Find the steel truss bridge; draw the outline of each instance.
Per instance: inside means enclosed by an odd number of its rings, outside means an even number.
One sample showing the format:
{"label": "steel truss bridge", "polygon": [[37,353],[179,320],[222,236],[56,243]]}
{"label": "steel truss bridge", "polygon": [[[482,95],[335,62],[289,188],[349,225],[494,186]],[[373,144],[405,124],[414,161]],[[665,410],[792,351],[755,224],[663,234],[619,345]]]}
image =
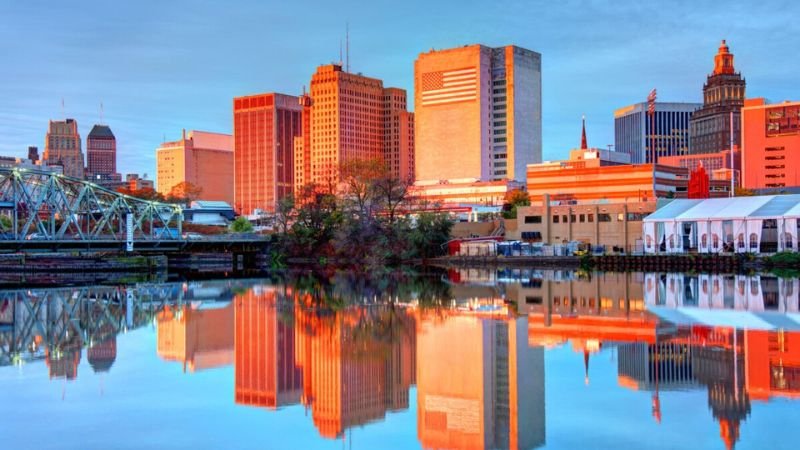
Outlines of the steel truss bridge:
{"label": "steel truss bridge", "polygon": [[136,242],[176,241],[181,239],[183,216],[181,206],[144,200],[118,193],[89,182],[49,172],[19,168],[0,168],[0,242],[22,242],[51,241],[125,243],[130,232]]}
{"label": "steel truss bridge", "polygon": [[153,323],[155,316],[166,307],[179,307],[190,302],[215,300],[229,301],[233,298],[232,288],[244,283],[234,283],[217,287],[201,285],[201,291],[214,288],[215,295],[211,298],[198,298],[182,283],[164,283],[160,284],[143,284],[126,287],[108,287],[102,286],[74,288],[0,290],[0,366],[30,362],[45,359],[49,365],[71,358],[84,347],[91,349],[100,346],[120,333]]}

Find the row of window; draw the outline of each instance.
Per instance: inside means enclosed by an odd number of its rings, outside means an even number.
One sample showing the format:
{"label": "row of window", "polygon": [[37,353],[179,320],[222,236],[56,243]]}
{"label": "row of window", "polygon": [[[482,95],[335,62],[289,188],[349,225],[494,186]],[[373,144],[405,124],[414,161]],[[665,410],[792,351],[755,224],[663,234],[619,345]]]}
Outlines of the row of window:
{"label": "row of window", "polygon": [[[595,221],[595,214],[590,213],[588,214],[552,215],[552,223],[591,223]],[[617,221],[621,222],[626,221],[642,221],[647,214],[641,213],[630,212],[628,213],[617,213]],[[527,224],[542,224],[542,215],[535,215],[533,216],[525,216],[524,221]],[[597,213],[597,222],[613,222],[612,214],[603,213]]]}

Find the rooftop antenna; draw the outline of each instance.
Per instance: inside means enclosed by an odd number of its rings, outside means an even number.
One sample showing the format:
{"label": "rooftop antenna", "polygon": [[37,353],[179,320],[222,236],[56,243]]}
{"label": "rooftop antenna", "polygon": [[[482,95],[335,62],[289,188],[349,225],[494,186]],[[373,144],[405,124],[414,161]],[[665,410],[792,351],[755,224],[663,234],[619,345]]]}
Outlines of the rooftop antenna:
{"label": "rooftop antenna", "polygon": [[100,105],[100,124],[105,124],[104,119],[104,110],[103,103],[101,100]]}
{"label": "rooftop antenna", "polygon": [[349,22],[346,22],[346,72],[350,72],[349,57]]}
{"label": "rooftop antenna", "polygon": [[341,39],[340,39],[339,58],[339,65],[341,66],[343,63],[343,44]]}
{"label": "rooftop antenna", "polygon": [[65,113],[65,103],[64,98],[62,95],[61,104],[61,116],[65,118],[66,118]]}

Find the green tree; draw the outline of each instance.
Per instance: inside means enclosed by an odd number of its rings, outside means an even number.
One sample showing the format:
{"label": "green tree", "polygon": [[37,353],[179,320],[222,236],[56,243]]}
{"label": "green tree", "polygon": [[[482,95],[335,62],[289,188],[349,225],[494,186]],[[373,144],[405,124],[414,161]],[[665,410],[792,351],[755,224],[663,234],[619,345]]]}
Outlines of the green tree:
{"label": "green tree", "polygon": [[253,232],[253,226],[246,217],[240,216],[235,219],[229,226],[230,231],[237,233],[246,233]]}
{"label": "green tree", "polygon": [[415,226],[411,230],[409,238],[412,246],[411,252],[415,257],[428,258],[443,255],[447,250],[443,247],[450,239],[450,233],[453,225],[452,221],[447,214],[441,213],[422,212],[417,218]]}

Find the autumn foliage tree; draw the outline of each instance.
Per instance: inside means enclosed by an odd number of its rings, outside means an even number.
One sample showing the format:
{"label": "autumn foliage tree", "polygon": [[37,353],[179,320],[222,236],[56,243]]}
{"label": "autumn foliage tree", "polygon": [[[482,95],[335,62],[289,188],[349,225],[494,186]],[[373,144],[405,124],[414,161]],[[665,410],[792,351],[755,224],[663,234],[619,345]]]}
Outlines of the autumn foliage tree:
{"label": "autumn foliage tree", "polygon": [[188,181],[183,181],[172,187],[169,193],[166,197],[167,201],[175,203],[189,203],[199,199],[203,191],[202,188]]}
{"label": "autumn foliage tree", "polygon": [[452,223],[446,215],[434,213],[422,213],[413,218],[414,200],[410,195],[410,181],[395,178],[381,160],[351,160],[341,166],[340,181],[337,187],[313,185],[306,186],[285,202],[280,202],[276,219],[286,254],[291,257],[323,256],[336,258],[339,264],[359,269],[378,270],[386,265],[409,259],[441,255],[442,244],[448,240]]}
{"label": "autumn foliage tree", "polygon": [[153,201],[166,201],[163,195],[152,188],[145,188],[134,190],[124,187],[117,188],[117,192],[126,195],[144,200]]}

